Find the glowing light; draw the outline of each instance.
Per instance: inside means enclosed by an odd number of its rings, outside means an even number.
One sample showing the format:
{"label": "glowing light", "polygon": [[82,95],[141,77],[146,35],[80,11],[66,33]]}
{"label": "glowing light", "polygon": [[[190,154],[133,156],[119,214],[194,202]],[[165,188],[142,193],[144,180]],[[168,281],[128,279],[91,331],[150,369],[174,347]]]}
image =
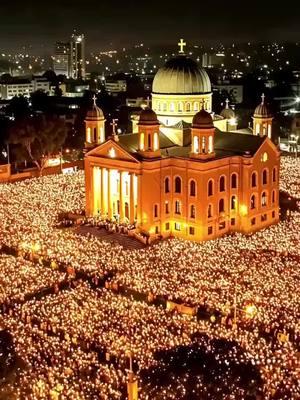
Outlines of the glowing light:
{"label": "glowing light", "polygon": [[246,205],[242,204],[241,206],[240,204],[240,213],[242,216],[246,216],[248,212],[248,209]]}
{"label": "glowing light", "polygon": [[114,148],[112,148],[114,147],[110,148],[109,153],[108,151],[109,157],[114,158],[116,157],[116,152]]}
{"label": "glowing light", "polygon": [[250,304],[246,306],[245,310],[246,318],[251,319],[257,314],[257,309],[255,305],[254,304]]}

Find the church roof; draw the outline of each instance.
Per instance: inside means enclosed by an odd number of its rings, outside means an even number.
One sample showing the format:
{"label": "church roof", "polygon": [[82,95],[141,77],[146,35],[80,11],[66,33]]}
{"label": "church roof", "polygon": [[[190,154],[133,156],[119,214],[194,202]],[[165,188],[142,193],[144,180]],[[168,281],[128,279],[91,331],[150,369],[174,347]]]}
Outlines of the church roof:
{"label": "church roof", "polygon": [[[131,153],[135,153],[138,149],[138,135],[137,133],[134,133],[130,134],[118,135],[119,140],[119,144],[126,150]],[[160,145],[161,149],[162,149],[174,146],[174,144],[164,133],[160,132],[159,133],[159,137]]]}
{"label": "church roof", "polygon": [[213,122],[212,116],[206,110],[202,109],[200,111],[195,114],[193,118],[192,125],[194,128],[203,129],[209,129],[214,127]]}
{"label": "church roof", "polygon": [[203,68],[199,68],[196,62],[184,55],[180,55],[167,61],[164,67],[160,68],[154,77],[152,91],[155,94],[198,94],[211,93],[211,83],[208,74]]}
{"label": "church roof", "polygon": [[[233,156],[241,156],[247,154],[252,157],[255,154],[266,139],[266,136],[260,137],[260,136],[237,133],[223,132],[215,128],[215,143],[214,147],[216,155],[214,159],[223,158]],[[191,129],[186,129],[183,134],[183,146],[179,146],[172,142],[166,135],[161,132],[159,133],[160,145],[162,152],[161,151],[163,157],[179,157],[188,158],[191,150]],[[139,159],[142,157],[137,153],[138,145],[138,133],[119,135],[119,144],[127,151],[134,156]]]}

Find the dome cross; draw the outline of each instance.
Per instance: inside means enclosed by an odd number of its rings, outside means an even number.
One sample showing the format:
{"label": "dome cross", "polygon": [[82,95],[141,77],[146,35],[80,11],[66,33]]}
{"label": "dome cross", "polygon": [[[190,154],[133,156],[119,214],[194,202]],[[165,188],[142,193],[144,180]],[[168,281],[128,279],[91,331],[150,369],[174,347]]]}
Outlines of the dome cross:
{"label": "dome cross", "polygon": [[117,125],[117,123],[118,119],[113,119],[111,125],[110,123],[111,127],[112,125],[113,135],[117,135],[116,129]]}
{"label": "dome cross", "polygon": [[184,39],[180,39],[179,43],[178,44],[179,48],[179,52],[180,54],[184,54],[184,48],[186,45],[186,41],[185,43]]}
{"label": "dome cross", "polygon": [[95,94],[94,95],[92,98],[93,102],[94,102],[94,106],[96,106],[96,102],[97,98]]}
{"label": "dome cross", "polygon": [[264,104],[265,99],[265,95],[263,92],[261,96],[262,102],[261,104]]}

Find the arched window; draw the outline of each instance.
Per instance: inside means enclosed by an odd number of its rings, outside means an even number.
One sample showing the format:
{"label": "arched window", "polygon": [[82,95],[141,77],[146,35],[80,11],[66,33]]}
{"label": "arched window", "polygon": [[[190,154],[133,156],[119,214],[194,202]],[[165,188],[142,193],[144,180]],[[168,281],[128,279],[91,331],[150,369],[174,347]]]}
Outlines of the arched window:
{"label": "arched window", "polygon": [[255,172],[253,172],[251,176],[251,187],[257,187],[257,173]]}
{"label": "arched window", "polygon": [[199,140],[198,136],[194,136],[193,139],[193,144],[194,150],[193,148],[194,153],[199,153]]}
{"label": "arched window", "polygon": [[183,104],[184,103],[180,102],[178,104],[178,112],[183,112]]}
{"label": "arched window", "polygon": [[89,126],[87,129],[87,142],[90,143],[91,143],[92,138],[91,137],[91,129]]}
{"label": "arched window", "polygon": [[140,150],[142,150],[143,152],[144,148],[144,133],[141,133],[140,136]]}
{"label": "arched window", "polygon": [[231,176],[231,187],[232,189],[236,189],[237,187],[237,174],[235,173],[234,172]]}
{"label": "arched window", "polygon": [[158,102],[158,111],[161,111],[161,104],[162,103]]}
{"label": "arched window", "polygon": [[176,177],[175,180],[175,193],[181,193],[181,179],[180,177]]}
{"label": "arched window", "polygon": [[274,204],[276,200],[276,193],[274,189],[272,192],[272,204]]}
{"label": "arched window", "polygon": [[268,183],[268,178],[267,171],[268,170],[264,169],[262,175],[262,184],[264,185]]}
{"label": "arched window", "polygon": [[163,105],[163,111],[166,112],[167,110],[167,103],[164,102]]}
{"label": "arched window", "polygon": [[172,101],[172,103],[170,103],[170,112],[174,112],[175,110],[175,105]]}
{"label": "arched window", "polygon": [[276,167],[274,167],[272,173],[272,179],[273,183],[276,182]]}
{"label": "arched window", "polygon": [[190,218],[195,218],[195,205],[191,205],[190,208]]}
{"label": "arched window", "polygon": [[164,182],[165,186],[165,193],[169,193],[170,191],[170,179],[167,177],[166,177]]}
{"label": "arched window", "polygon": [[208,196],[212,196],[213,194],[213,180],[209,180],[208,185]]}
{"label": "arched window", "polygon": [[154,206],[154,218],[157,218],[158,216],[158,206],[156,203]]}
{"label": "arched window", "polygon": [[256,196],[254,195],[252,195],[250,199],[250,209],[255,209],[256,207]]}
{"label": "arched window", "polygon": [[225,211],[225,204],[224,199],[220,199],[219,202],[219,213],[221,213]]}
{"label": "arched window", "polygon": [[153,138],[153,150],[155,151],[159,149],[158,133],[156,132],[155,131]]}
{"label": "arched window", "polygon": [[165,213],[168,214],[169,214],[170,211],[169,206],[169,202],[166,201],[165,204]]}
{"label": "arched window", "polygon": [[193,180],[191,180],[190,183],[190,196],[196,196],[196,182]]}
{"label": "arched window", "polygon": [[176,200],[175,203],[175,214],[181,214],[181,208],[180,201]]}
{"label": "arched window", "polygon": [[201,145],[201,149],[202,153],[205,153],[206,151],[206,137],[204,136],[202,136]]}
{"label": "arched window", "polygon": [[148,149],[151,149],[151,136],[152,135],[148,134]]}
{"label": "arched window", "polygon": [[194,102],[194,110],[195,112],[199,111],[199,103],[198,102]]}
{"label": "arched window", "polygon": [[220,192],[224,192],[225,190],[225,177],[223,176],[220,177],[219,186],[219,190]]}
{"label": "arched window", "polygon": [[261,196],[261,206],[267,206],[267,195],[265,191],[264,191]]}
{"label": "arched window", "polygon": [[186,112],[190,112],[191,110],[191,105],[188,101],[188,103],[186,103]]}
{"label": "arched window", "polygon": [[94,141],[97,141],[97,129],[95,126],[94,131]]}
{"label": "arched window", "polygon": [[231,210],[236,210],[237,202],[236,196],[232,196],[231,199]]}
{"label": "arched window", "polygon": [[213,136],[210,135],[208,139],[208,152],[211,153],[213,152]]}
{"label": "arched window", "polygon": [[207,217],[210,218],[213,216],[213,211],[212,204],[209,204],[208,206]]}

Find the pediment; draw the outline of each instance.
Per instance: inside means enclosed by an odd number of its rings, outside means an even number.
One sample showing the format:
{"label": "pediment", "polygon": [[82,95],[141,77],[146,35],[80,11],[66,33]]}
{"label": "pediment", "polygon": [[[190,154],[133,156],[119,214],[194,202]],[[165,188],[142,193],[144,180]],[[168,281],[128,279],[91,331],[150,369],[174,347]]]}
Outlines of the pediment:
{"label": "pediment", "polygon": [[138,163],[138,160],[127,151],[119,144],[113,140],[110,139],[89,151],[86,155],[86,157],[92,157],[110,159],[114,160],[118,160]]}

